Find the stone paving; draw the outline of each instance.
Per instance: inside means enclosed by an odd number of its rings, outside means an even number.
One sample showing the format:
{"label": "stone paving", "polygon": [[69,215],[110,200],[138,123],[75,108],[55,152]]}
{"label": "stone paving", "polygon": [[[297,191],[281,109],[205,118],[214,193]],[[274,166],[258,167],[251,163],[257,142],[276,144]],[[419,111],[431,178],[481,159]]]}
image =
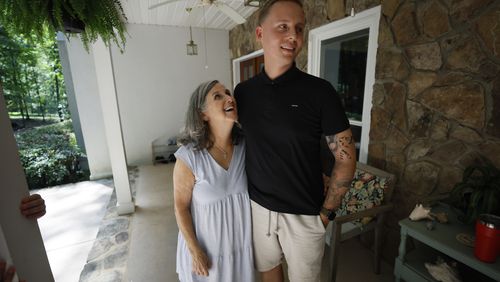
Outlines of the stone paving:
{"label": "stone paving", "polygon": [[[129,235],[130,227],[130,221],[131,217],[128,215],[122,216],[118,215],[116,205],[117,201],[116,196],[116,191],[114,190],[107,207],[107,211],[100,226],[96,239],[87,259],[87,262],[81,273],[79,282],[118,282],[126,280],[126,268],[130,239]],[[135,198],[136,190],[136,183],[139,173],[138,168],[134,168],[129,171],[130,184],[133,198]]]}

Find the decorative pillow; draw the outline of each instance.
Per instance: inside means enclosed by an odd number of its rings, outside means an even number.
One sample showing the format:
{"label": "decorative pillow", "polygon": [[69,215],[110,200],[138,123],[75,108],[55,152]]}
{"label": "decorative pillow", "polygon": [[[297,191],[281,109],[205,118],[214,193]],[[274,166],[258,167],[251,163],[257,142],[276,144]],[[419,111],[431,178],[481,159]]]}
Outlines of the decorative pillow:
{"label": "decorative pillow", "polygon": [[[380,177],[361,170],[356,170],[355,175],[350,188],[344,197],[340,208],[337,213],[339,215],[345,215],[368,209],[381,204],[384,198],[384,192],[388,185],[386,178]],[[362,220],[363,224],[369,223],[370,217]]]}

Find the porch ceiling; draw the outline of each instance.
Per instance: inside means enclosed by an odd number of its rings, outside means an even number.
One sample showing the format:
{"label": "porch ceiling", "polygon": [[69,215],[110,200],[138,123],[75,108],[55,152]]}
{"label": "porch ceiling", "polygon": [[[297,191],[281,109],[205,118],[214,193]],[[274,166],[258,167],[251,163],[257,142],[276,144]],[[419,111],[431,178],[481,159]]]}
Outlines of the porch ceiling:
{"label": "porch ceiling", "polygon": [[[220,11],[213,5],[195,8],[189,13],[185,9],[201,3],[201,0],[182,0],[164,5],[151,10],[148,8],[152,5],[165,1],[166,0],[121,0],[122,4],[128,23],[139,24],[162,25],[187,27],[189,26],[201,28],[205,26],[203,14],[205,9],[206,28],[229,30],[235,27],[237,24]],[[255,12],[258,8],[245,6],[243,0],[219,0],[232,8],[245,18],[247,18]]]}

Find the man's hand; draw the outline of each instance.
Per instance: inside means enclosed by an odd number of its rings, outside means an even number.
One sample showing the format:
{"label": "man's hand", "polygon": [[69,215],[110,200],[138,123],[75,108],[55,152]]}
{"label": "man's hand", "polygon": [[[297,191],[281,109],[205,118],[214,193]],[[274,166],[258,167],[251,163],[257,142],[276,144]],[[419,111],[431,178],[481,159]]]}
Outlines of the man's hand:
{"label": "man's hand", "polygon": [[326,228],[329,222],[329,219],[324,215],[320,213],[320,217],[323,224],[325,228]]}
{"label": "man's hand", "polygon": [[34,194],[29,196],[24,197],[21,201],[20,208],[21,213],[26,217],[30,219],[37,219],[43,216],[46,212],[46,208],[45,203],[42,197],[38,194]]}

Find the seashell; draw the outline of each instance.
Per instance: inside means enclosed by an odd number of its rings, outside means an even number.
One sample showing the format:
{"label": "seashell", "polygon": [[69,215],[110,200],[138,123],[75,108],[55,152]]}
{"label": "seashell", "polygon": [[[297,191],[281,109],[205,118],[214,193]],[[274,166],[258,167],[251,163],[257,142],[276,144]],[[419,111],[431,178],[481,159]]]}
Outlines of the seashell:
{"label": "seashell", "polygon": [[424,264],[429,273],[432,277],[438,281],[447,282],[461,282],[456,264],[457,263],[451,263],[451,266],[442,259],[439,256],[435,264],[429,263]]}
{"label": "seashell", "polygon": [[424,219],[433,219],[430,215],[430,208],[426,208],[421,204],[417,204],[416,206],[410,214],[409,217],[412,221],[416,221]]}

